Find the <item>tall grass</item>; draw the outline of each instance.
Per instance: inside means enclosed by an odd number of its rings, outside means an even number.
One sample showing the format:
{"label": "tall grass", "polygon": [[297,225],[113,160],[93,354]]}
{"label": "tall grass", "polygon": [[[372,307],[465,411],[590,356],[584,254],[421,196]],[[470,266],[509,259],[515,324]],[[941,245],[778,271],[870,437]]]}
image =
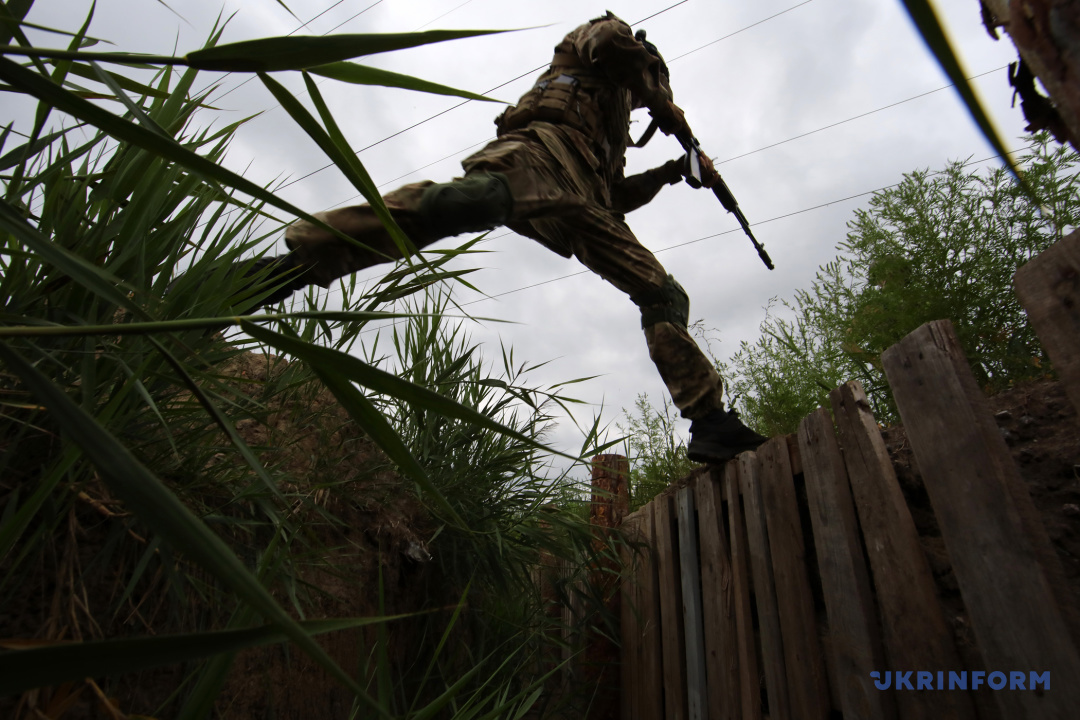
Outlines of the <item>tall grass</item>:
{"label": "tall grass", "polygon": [[[21,29],[32,0],[4,3],[13,20],[0,26],[0,82],[39,103],[31,126],[0,131],[0,499],[0,605],[30,609],[0,633],[0,695],[20,698],[7,708],[59,717],[90,697],[109,707],[131,672],[173,665],[175,693],[157,700],[159,712],[187,719],[209,715],[238,651],[288,640],[345,689],[358,717],[521,717],[540,697],[544,674],[523,675],[518,668],[553,636],[530,569],[546,556],[568,558],[594,551],[581,521],[548,505],[552,482],[537,475],[548,403],[568,401],[557,393],[525,389],[509,352],[501,376],[483,373],[475,349],[456,342],[439,306],[414,305],[396,342],[400,374],[350,353],[367,323],[423,288],[461,278],[445,264],[470,250],[471,242],[435,256],[413,257],[408,239],[393,224],[363,166],[351,151],[308,74],[475,98],[473,94],[345,62],[355,56],[488,32],[434,32],[403,35],[272,38],[218,47],[218,26],[203,49],[179,57],[89,52],[90,16],[63,50],[34,49]],[[255,228],[274,212],[315,219],[220,164],[239,123],[215,130],[198,127],[197,116],[208,95],[191,93],[200,68],[258,72],[266,87],[383,216],[407,257],[368,292],[345,287],[350,312],[314,307],[300,312],[247,315],[274,287],[243,281],[234,266],[261,245]],[[440,589],[428,584],[420,629],[412,639],[426,651],[405,662],[391,659],[382,585],[368,590],[381,611],[367,616],[303,621],[323,593],[307,567],[343,576],[349,567],[318,527],[343,527],[335,509],[357,501],[369,468],[328,464],[299,483],[289,469],[267,461],[280,446],[245,440],[250,424],[269,427],[271,412],[324,397],[330,391],[354,435],[335,434],[335,443],[373,442],[380,450],[363,456],[393,468],[430,517]],[[320,633],[367,627],[366,645],[347,670],[313,638]],[[280,352],[300,362],[268,364],[257,380],[227,369],[252,350]],[[315,111],[308,110],[264,72],[287,69],[303,72]],[[306,427],[345,427],[323,400],[305,418]]]}

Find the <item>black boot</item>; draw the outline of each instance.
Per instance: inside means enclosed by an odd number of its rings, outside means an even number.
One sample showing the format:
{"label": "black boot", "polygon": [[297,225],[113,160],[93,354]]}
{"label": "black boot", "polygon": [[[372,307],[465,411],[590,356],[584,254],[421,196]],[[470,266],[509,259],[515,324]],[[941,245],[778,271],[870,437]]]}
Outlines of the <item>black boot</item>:
{"label": "black boot", "polygon": [[[304,273],[292,254],[281,256],[260,258],[250,263],[243,263],[247,266],[243,277],[249,277],[262,274],[269,267],[270,271],[260,285],[266,287],[273,286],[285,281],[283,285],[272,292],[248,312],[252,312],[262,307],[275,304],[288,298],[296,291],[306,287],[309,283],[304,280]],[[243,292],[250,290],[254,284],[244,285]]]}
{"label": "black boot", "polygon": [[[262,307],[280,302],[291,296],[294,292],[307,286],[309,282],[304,279],[305,273],[294,259],[293,254],[281,256],[260,258],[253,261],[240,261],[233,263],[229,270],[229,275],[242,271],[241,280],[264,274],[264,270],[271,269],[259,285],[262,287],[271,287],[285,282],[248,311],[253,312]],[[254,281],[248,280],[238,291],[238,295],[249,293],[255,286]],[[172,291],[180,280],[180,275],[166,287],[166,295]]]}
{"label": "black boot", "polygon": [[690,428],[691,439],[687,449],[687,457],[694,462],[714,464],[724,463],[740,453],[755,449],[768,440],[743,424],[735,411],[726,411],[721,408],[714,410],[704,417],[693,421]]}

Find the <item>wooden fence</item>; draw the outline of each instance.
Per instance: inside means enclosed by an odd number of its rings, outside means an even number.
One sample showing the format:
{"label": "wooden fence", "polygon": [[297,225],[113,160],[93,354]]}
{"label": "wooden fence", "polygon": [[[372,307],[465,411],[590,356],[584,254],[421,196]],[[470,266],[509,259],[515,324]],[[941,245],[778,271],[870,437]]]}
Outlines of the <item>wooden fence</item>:
{"label": "wooden fence", "polygon": [[[961,614],[944,606],[879,428],[858,383],[849,383],[831,392],[831,414],[823,407],[803,420],[796,435],[777,438],[721,467],[704,468],[625,519],[622,526],[648,551],[631,554],[622,584],[621,717],[627,719],[819,720],[827,718],[952,719],[1080,718],[1080,623],[1052,545],[947,320],[923,326],[882,355],[883,364],[931,503],[963,603]],[[1058,296],[1053,300],[1062,312],[1079,310]],[[887,691],[874,686],[888,674],[892,681]],[[1071,257],[1080,279],[1080,251]],[[963,677],[968,689],[948,689]]]}

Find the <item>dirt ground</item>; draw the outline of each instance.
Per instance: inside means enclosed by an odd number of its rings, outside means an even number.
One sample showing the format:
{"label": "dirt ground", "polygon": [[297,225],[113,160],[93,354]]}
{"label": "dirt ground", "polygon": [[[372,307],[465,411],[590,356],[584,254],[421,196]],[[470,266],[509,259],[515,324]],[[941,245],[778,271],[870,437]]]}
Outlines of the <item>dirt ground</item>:
{"label": "dirt ground", "polygon": [[[1022,385],[988,398],[990,408],[1043,521],[1063,567],[1067,580],[1080,600],[1080,422],[1060,383],[1046,380]],[[884,430],[883,436],[936,577],[943,590],[949,593],[958,592],[926,491],[902,425]]]}
{"label": "dirt ground", "polygon": [[[313,504],[337,518],[333,523],[311,519],[321,545],[336,548],[334,558],[309,558],[301,577],[310,592],[307,617],[356,617],[376,614],[380,572],[387,614],[417,610],[422,599],[415,592],[426,569],[430,518],[368,440],[355,427],[330,394],[324,391],[302,398],[286,395],[265,398],[266,413],[258,420],[241,420],[238,430],[268,466],[281,468],[294,478],[297,486],[286,489],[311,488]],[[1080,606],[1080,421],[1058,382],[1044,381],[1018,387],[989,399],[990,405],[1060,559],[1076,605]],[[71,584],[49,579],[58,569],[43,561],[39,583],[27,578],[26,590],[0,611],[3,637],[91,638],[150,632],[170,623],[168,606],[153,598],[153,586],[140,587],[132,613],[119,613],[98,623],[87,622],[93,607],[108,607],[122,577],[79,577]],[[254,718],[348,717],[351,696],[303,654],[281,645],[240,653],[227,679],[218,705],[224,716]],[[974,642],[957,585],[928,498],[902,426],[882,431],[961,648],[974,649]],[[88,565],[107,538],[110,524],[122,516],[122,509],[101,486],[85,488],[86,500],[76,505],[60,543],[78,567]],[[129,713],[150,714],[181,678],[180,669],[170,668],[126,677],[113,687],[118,707]],[[236,358],[225,371],[251,393],[289,366],[267,357],[247,355]],[[351,671],[364,675],[356,660],[374,640],[373,629],[334,633],[321,639],[330,654]],[[103,704],[86,689],[59,718],[110,717]],[[392,647],[409,647],[408,622],[390,626]],[[90,606],[88,614],[70,610],[77,590]],[[0,715],[7,717],[12,708],[9,698],[0,702]],[[278,598],[288,608],[289,594],[280,588]],[[330,566],[349,568],[347,573],[329,571]],[[39,708],[48,699],[45,693],[37,699]],[[224,456],[210,462],[229,462]]]}
{"label": "dirt ground", "polygon": [[[1075,638],[1080,638],[1080,532],[1080,421],[1060,382],[1045,380],[1025,384],[988,398],[988,403],[997,425],[1009,448],[1061,565],[1063,581],[1057,583],[1063,596],[1059,604]],[[891,427],[882,432],[936,582],[962,661],[969,669],[983,668],[975,636],[928,496],[903,427]],[[981,718],[1000,718],[996,703],[989,696],[989,690],[973,693]]]}
{"label": "dirt ground", "polygon": [[[296,501],[290,512],[309,542],[295,540],[296,587],[277,586],[272,592],[284,608],[292,609],[295,592],[308,618],[370,617],[379,614],[380,581],[385,615],[416,611],[424,600],[414,592],[430,558],[424,541],[433,531],[429,514],[382,454],[355,425],[329,392],[290,378],[274,384],[290,366],[272,357],[245,353],[220,368],[238,390],[261,405],[250,418],[236,422],[238,432],[282,482],[281,490]],[[188,588],[189,605],[178,608],[159,572],[132,587],[129,598],[117,607],[118,594],[124,590],[131,564],[105,566],[100,560],[128,515],[100,479],[78,488],[78,499],[66,513],[44,551],[21,571],[26,575],[0,611],[0,638],[81,640],[223,628],[233,607],[213,607]],[[348,717],[353,696],[297,649],[279,645],[241,652],[232,666],[217,705],[223,717],[276,718]],[[117,718],[104,699],[126,715],[169,717],[178,707],[158,716],[156,708],[175,691],[186,669],[169,667],[124,675],[96,688],[88,682],[50,690],[35,691],[21,698],[0,698],[0,718]],[[373,646],[374,627],[321,635],[319,641],[342,667],[362,677],[364,648]],[[223,451],[207,453],[206,467],[228,462],[246,471],[223,437],[209,442]],[[387,625],[393,647],[409,647],[408,622]],[[123,542],[141,553],[152,536],[144,528],[130,530]],[[181,486],[188,479],[155,467],[164,482]],[[251,545],[241,537],[237,547],[243,558]],[[199,571],[185,565],[187,577],[200,578]],[[315,557],[304,548],[331,549]]]}

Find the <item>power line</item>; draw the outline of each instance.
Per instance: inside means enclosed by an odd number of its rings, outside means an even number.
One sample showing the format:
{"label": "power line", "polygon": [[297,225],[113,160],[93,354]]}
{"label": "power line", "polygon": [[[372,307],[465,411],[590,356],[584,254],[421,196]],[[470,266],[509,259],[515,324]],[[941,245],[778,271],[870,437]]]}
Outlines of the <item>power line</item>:
{"label": "power line", "polygon": [[[405,178],[415,173],[461,154],[462,153],[488,143],[495,139],[494,137],[489,137],[464,148],[460,149],[418,168],[384,182],[375,187],[382,188]],[[349,202],[361,196],[355,195],[343,202]]]}
{"label": "power line", "polygon": [[[729,162],[812,135],[817,133],[903,104],[956,86],[949,84],[878,108],[792,137],[754,150],[719,161],[714,160],[714,164],[723,164]],[[1008,66],[1003,66],[966,78],[970,81],[1004,69]]]}
{"label": "power line", "polygon": [[[358,155],[405,133],[467,104],[473,100],[465,100],[461,102],[398,131],[366,146],[353,150],[354,153]],[[786,10],[764,19],[758,21],[735,32],[711,42],[706,45],[674,58],[673,61],[692,53],[705,47],[737,34],[745,30],[756,26],[768,21],[800,6],[807,4],[814,0],[805,0],[805,2],[801,3]],[[275,192],[279,192],[334,166],[332,162],[307,173],[297,178],[291,180],[277,187]],[[547,67],[550,63],[544,63],[496,86],[481,94],[489,94],[520,79],[540,71]],[[686,3],[689,0],[681,0],[656,12],[630,24],[632,26],[638,25],[646,21],[650,20]],[[421,167],[395,179],[399,179],[441,161],[446,159],[445,157]],[[355,195],[350,198],[343,202],[348,202],[361,196]],[[377,186],[382,187],[395,180],[392,180]],[[373,5],[364,10],[370,9]],[[244,82],[250,81],[250,78]]]}
{"label": "power line", "polygon": [[322,35],[326,35],[340,28],[381,3],[384,0],[377,0],[377,1],[366,7],[362,10],[341,23],[340,23]]}
{"label": "power line", "polygon": [[[950,84],[909,97],[889,104],[809,131],[720,161],[713,158],[714,164],[719,165],[734,161],[829,129],[881,112],[953,87],[955,86]],[[379,184],[378,188],[385,187],[431,166],[491,141],[495,138],[489,138],[456,151],[416,169]],[[1004,69],[1006,65],[971,76],[966,80],[974,80]],[[361,194],[355,194],[350,197],[334,205],[336,207],[360,198]]]}
{"label": "power line", "polygon": [[[474,101],[467,99],[461,102],[368,145],[352,151],[358,155],[362,153],[461,107]],[[545,63],[487,90],[482,94],[487,95],[520,79],[540,71],[549,66],[550,62]],[[283,185],[279,189],[283,189],[302,181],[334,166],[334,163],[329,163]],[[633,26],[669,11],[683,4],[689,0],[681,0],[643,19],[631,24]],[[756,25],[765,21],[759,21]]]}
{"label": "power line", "polygon": [[[954,86],[947,85],[936,89],[925,92],[885,106],[833,123],[779,142],[770,144],[717,163],[721,164],[754,154],[789,142],[809,136],[827,129],[834,128],[840,125],[916,100]],[[792,213],[756,223],[753,225],[759,225],[824,207],[883,190],[888,188],[880,188],[876,190],[869,191]],[[657,250],[654,254],[675,248],[691,244],[741,230],[737,228],[731,230],[678,244]],[[498,297],[552,282],[586,273],[591,271],[584,270],[558,278],[499,294],[491,297]],[[1004,69],[1004,66],[972,76],[967,80],[973,80]],[[486,238],[483,242],[488,242],[514,234],[508,232]],[[439,162],[482,143],[477,143],[462,150],[440,159],[431,164]],[[378,186],[380,187],[405,177],[410,174],[424,168],[420,168]],[[332,296],[341,292],[337,287],[328,292],[328,296]],[[358,194],[343,202],[346,202],[358,198]],[[983,160],[979,163],[987,161]]]}
{"label": "power line", "polygon": [[[306,27],[312,22],[316,20],[343,3],[346,0],[338,0],[338,1],[312,18],[302,24],[301,27]],[[296,30],[292,31],[296,33]]]}
{"label": "power line", "polygon": [[[752,228],[800,215],[831,206],[884,191],[898,186],[902,183],[894,183],[876,189],[865,191],[827,202],[780,215],[752,224]],[[507,296],[592,272],[589,268],[521,287],[458,304],[458,307],[465,307],[489,300]],[[728,230],[658,249],[652,254],[658,254],[726,235],[741,232],[741,227]],[[398,319],[384,325],[363,330],[361,334],[369,334],[398,324],[405,319]],[[977,165],[999,158],[995,155],[968,164]],[[1027,150],[1035,146],[1029,145],[1009,152],[1013,154]],[[489,239],[505,237],[513,233],[505,233]],[[336,291],[332,291],[327,295],[332,295]]]}
{"label": "power line", "polygon": [[474,0],[465,0],[465,1],[456,6],[452,9],[416,28],[413,32],[416,32],[451,14],[466,5],[470,4]]}
{"label": "power line", "polygon": [[687,2],[689,0],[682,0],[664,9],[646,17],[639,20],[631,24],[631,26],[637,25],[645,22]]}
{"label": "power line", "polygon": [[712,45],[727,39],[791,11],[812,2],[814,0],[805,0],[805,1],[773,15],[765,18],[757,22],[742,28],[706,44],[675,57],[668,61],[670,63],[678,60]]}
{"label": "power line", "polygon": [[[288,33],[286,37],[290,36],[297,32],[324,15],[331,10],[342,4],[346,0],[340,0]],[[250,82],[256,77],[253,73],[241,82],[221,95],[207,102],[219,102],[226,97]],[[323,37],[358,17],[362,14],[384,1],[385,0],[377,0],[376,2],[368,6],[345,21],[339,24],[327,32],[322,33]],[[202,90],[203,92],[213,86],[213,83]]]}
{"label": "power line", "polygon": [[[859,114],[748,152],[717,162],[722,164],[809,136],[882,111],[893,108],[951,87],[953,85],[947,85]],[[416,169],[380,184],[379,189],[410,175],[491,140],[489,138],[452,153]],[[718,40],[679,56],[675,59],[683,57],[725,38],[727,38],[798,8],[813,1],[807,0],[748,26],[741,30],[729,34]],[[359,153],[465,104],[470,101],[465,101],[357,151]],[[283,189],[299,182],[332,165],[331,164],[281,185],[277,190]],[[683,0],[633,24],[638,24],[670,10],[682,4],[688,0]],[[532,70],[516,77],[489,91],[490,92],[536,71]],[[997,68],[969,77],[970,81],[1003,69]],[[357,194],[333,206],[344,205],[361,196]],[[499,235],[487,239],[493,240],[506,235]],[[542,64],[537,70],[547,66]],[[332,289],[331,293],[338,292]]]}

